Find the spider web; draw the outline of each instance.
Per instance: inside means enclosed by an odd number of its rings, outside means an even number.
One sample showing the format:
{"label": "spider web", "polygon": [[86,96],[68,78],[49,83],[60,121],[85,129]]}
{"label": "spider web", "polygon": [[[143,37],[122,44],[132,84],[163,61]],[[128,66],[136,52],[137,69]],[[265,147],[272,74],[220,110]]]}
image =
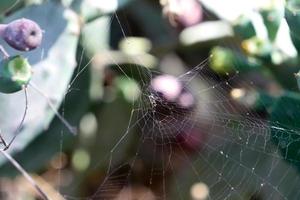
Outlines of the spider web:
{"label": "spider web", "polygon": [[[97,191],[86,197],[76,197],[72,195],[66,195],[66,199],[201,199],[201,195],[208,199],[299,199],[298,189],[300,182],[297,169],[287,161],[297,164],[299,160],[289,160],[287,156],[281,152],[281,149],[287,147],[294,142],[293,138],[300,133],[294,128],[288,128],[284,125],[266,120],[266,118],[234,102],[230,94],[233,89],[241,87],[250,88],[257,88],[252,79],[241,75],[237,70],[226,78],[219,77],[208,69],[208,60],[212,58],[208,56],[207,60],[198,62],[201,63],[186,72],[176,76],[194,96],[196,100],[196,106],[192,112],[180,111],[167,116],[163,113],[158,113],[153,102],[153,96],[157,97],[149,88],[150,81],[157,75],[164,72],[159,72],[148,69],[138,69],[141,80],[141,97],[131,105],[128,124],[121,136],[107,147],[102,148],[98,146],[99,151],[107,150],[107,158],[101,158],[91,167],[95,169],[108,164],[107,174],[103,176]],[[122,158],[121,146],[128,142],[132,146],[132,136],[137,140],[131,151],[131,157]],[[271,137],[280,138],[288,134],[286,141],[277,145]],[[126,41],[126,33],[116,13],[113,17],[117,21]],[[124,72],[122,66],[118,66],[125,78],[130,79],[130,75]],[[275,136],[271,136],[271,131],[276,132]],[[77,190],[79,186],[74,186],[73,191]],[[164,102],[163,98],[157,100]]]}
{"label": "spider web", "polygon": [[[190,68],[180,68],[186,72],[174,74],[193,96],[195,100],[195,108],[191,111],[179,111],[170,115],[157,111],[153,98],[157,101],[164,102],[149,89],[149,85],[155,76],[170,73],[176,70],[162,68],[154,70],[137,66],[129,66],[139,72],[141,94],[139,99],[133,101],[129,108],[125,109],[117,105],[121,102],[109,103],[111,107],[121,108],[128,121],[123,128],[121,124],[119,134],[115,133],[112,141],[101,143],[105,146],[99,146],[93,147],[101,152],[101,157],[93,155],[90,168],[101,171],[96,189],[86,196],[77,195],[83,181],[71,182],[71,189],[67,192],[61,192],[66,199],[135,199],[178,199],[202,199],[196,197],[203,195],[207,199],[298,199],[300,183],[297,169],[289,163],[299,164],[299,160],[290,160],[281,150],[296,142],[299,131],[282,124],[269,121],[258,113],[255,113],[233,101],[230,93],[233,89],[241,87],[256,89],[255,80],[244,76],[237,71],[225,78],[220,77],[209,70],[208,62],[211,57],[209,55],[205,61],[199,60],[198,65]],[[116,13],[112,17],[118,24],[126,42],[127,34]],[[130,73],[124,71],[123,66],[116,64],[120,73],[125,79],[132,80]],[[72,83],[78,78],[88,65],[78,69]],[[272,138],[285,138],[284,142],[276,144]],[[130,146],[128,155],[124,155],[123,146]],[[65,177],[64,171],[60,169],[61,179]],[[114,126],[118,122],[112,121],[108,127]],[[62,139],[58,142],[61,150],[63,145]],[[172,109],[168,104],[166,109]],[[111,58],[112,63],[116,62]]]}

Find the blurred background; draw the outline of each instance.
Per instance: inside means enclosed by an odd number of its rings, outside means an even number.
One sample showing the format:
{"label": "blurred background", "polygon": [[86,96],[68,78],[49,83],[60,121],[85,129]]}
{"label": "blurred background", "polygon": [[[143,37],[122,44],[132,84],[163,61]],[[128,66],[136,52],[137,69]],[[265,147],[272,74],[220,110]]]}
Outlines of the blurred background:
{"label": "blurred background", "polygon": [[[1,24],[20,18],[28,18],[37,22],[44,31],[42,46],[26,53],[14,50],[1,39],[0,43],[10,55],[24,55],[33,67],[32,86],[28,85],[28,111],[20,133],[8,151],[29,173],[51,199],[81,199],[148,200],[165,199],[169,200],[242,199],[256,200],[267,199],[299,199],[300,139],[300,92],[300,62],[298,52],[300,48],[300,0],[222,0],[61,0],[2,0],[0,4]],[[4,157],[0,157],[0,199],[42,199],[36,191]],[[24,91],[12,94],[0,94],[0,133],[8,142],[21,120],[25,106]],[[77,134],[71,134],[69,125],[76,128]]]}

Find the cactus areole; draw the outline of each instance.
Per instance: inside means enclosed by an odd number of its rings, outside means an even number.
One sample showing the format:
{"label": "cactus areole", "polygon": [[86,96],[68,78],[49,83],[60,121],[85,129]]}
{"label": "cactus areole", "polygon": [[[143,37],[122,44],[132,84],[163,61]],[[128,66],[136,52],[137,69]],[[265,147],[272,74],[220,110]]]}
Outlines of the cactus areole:
{"label": "cactus areole", "polygon": [[22,90],[24,86],[26,86],[29,82],[30,81],[32,72],[31,67],[27,60],[23,57],[18,55],[19,56],[16,56],[10,57],[1,61],[0,66],[0,92],[5,93],[13,93]]}

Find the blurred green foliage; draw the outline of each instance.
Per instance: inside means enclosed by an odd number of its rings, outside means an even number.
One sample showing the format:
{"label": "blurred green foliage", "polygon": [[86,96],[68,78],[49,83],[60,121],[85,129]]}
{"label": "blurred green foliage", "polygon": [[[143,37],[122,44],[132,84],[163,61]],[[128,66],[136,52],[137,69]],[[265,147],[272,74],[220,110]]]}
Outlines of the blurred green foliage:
{"label": "blurred green foliage", "polygon": [[[250,15],[238,13],[234,20],[227,18],[224,10],[206,0],[199,0],[206,14],[203,21],[194,26],[182,28],[173,27],[167,17],[163,17],[162,5],[153,0],[133,0],[99,1],[95,0],[37,1],[24,0],[15,2],[7,1],[0,1],[0,11],[4,23],[17,18],[24,17],[37,21],[45,33],[42,47],[32,52],[25,53],[34,69],[33,82],[43,92],[44,96],[33,90],[29,90],[29,112],[20,134],[10,150],[25,168],[32,172],[44,173],[51,168],[49,160],[59,153],[64,152],[68,158],[67,170],[72,170],[75,178],[69,186],[61,186],[63,192],[70,193],[74,196],[93,194],[106,177],[106,170],[112,166],[127,162],[137,152],[136,148],[140,148],[139,129],[134,129],[128,134],[128,126],[141,118],[136,109],[147,109],[147,105],[137,101],[138,97],[148,95],[144,90],[151,78],[150,70],[174,73],[190,70],[177,62],[166,71],[162,65],[164,59],[171,54],[187,66],[194,66],[210,56],[208,73],[217,81],[231,79],[238,74],[245,78],[234,87],[241,87],[233,93],[227,92],[237,104],[244,106],[252,113],[264,114],[264,118],[269,124],[273,144],[280,147],[281,153],[288,162],[299,170],[299,144],[300,80],[300,58],[298,53],[300,49],[300,1],[294,0],[282,1],[270,0],[267,5],[256,7]],[[24,105],[19,102],[23,97],[21,92],[10,96],[0,94],[0,108],[5,115],[0,116],[0,127],[6,139],[15,128]],[[49,106],[49,100],[70,124],[78,126],[79,132],[76,137],[72,136]],[[187,199],[188,189],[191,183],[199,179],[185,171],[180,173],[186,179],[181,188],[185,191],[183,199]],[[16,172],[1,158],[0,175],[5,176],[15,176]],[[75,153],[80,151],[88,164],[77,167]],[[166,182],[170,183],[171,191],[176,190],[174,180],[166,175]],[[139,171],[134,179],[144,183],[150,180],[140,180],[145,174]],[[263,87],[249,79],[254,73],[256,79],[263,80]],[[144,156],[144,168],[151,167],[146,165],[147,151]],[[4,45],[10,54],[18,54]],[[127,139],[117,143],[125,135],[129,135]],[[79,191],[73,191],[79,185],[83,188]],[[194,162],[195,166],[201,168],[201,163]],[[89,181],[91,176],[98,180]],[[160,185],[159,177],[155,184]],[[156,188],[156,193],[161,194],[160,190]],[[115,150],[113,144],[119,144]],[[176,196],[176,192],[172,192],[171,196]]]}

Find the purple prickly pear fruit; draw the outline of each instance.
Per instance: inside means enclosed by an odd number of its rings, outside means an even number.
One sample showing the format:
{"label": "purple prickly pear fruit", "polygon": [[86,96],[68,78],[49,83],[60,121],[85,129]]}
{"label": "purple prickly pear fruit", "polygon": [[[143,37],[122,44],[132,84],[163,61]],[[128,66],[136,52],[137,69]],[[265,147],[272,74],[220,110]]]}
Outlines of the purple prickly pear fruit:
{"label": "purple prickly pear fruit", "polygon": [[168,75],[159,75],[152,80],[150,86],[151,95],[151,99],[154,104],[154,108],[156,112],[161,114],[164,116],[175,114],[182,116],[189,113],[186,111],[192,111],[194,107],[195,103],[195,99],[191,92],[186,89],[180,79],[174,76]]}
{"label": "purple prickly pear fruit", "polygon": [[164,14],[168,16],[170,21],[172,25],[182,28],[188,27],[192,26],[201,22],[203,18],[203,11],[201,6],[200,3],[195,0],[168,0],[166,5],[164,5],[164,11],[163,9]]}
{"label": "purple prickly pear fruit", "polygon": [[36,48],[41,44],[42,38],[42,31],[38,24],[37,23],[33,21],[28,19],[23,18],[21,19],[15,20],[7,24],[1,24],[0,27],[0,34],[3,39],[12,47],[18,50],[23,51],[28,51],[32,50]]}

